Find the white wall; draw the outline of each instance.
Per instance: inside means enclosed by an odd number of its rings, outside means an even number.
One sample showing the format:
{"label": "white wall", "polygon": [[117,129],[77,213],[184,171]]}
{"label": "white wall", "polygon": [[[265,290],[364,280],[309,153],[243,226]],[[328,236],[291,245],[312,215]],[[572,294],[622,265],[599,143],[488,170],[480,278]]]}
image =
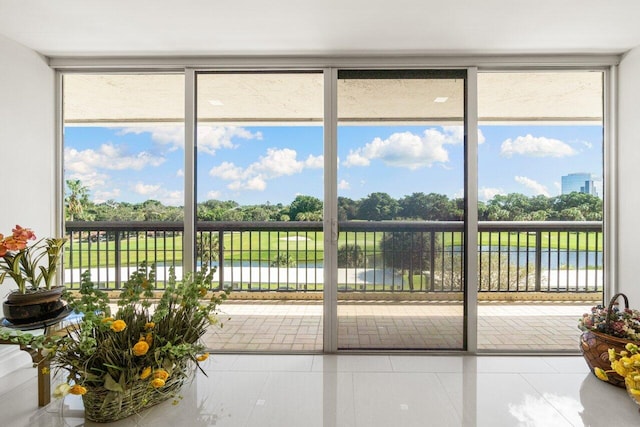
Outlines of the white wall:
{"label": "white wall", "polygon": [[619,229],[618,244],[619,258],[618,280],[619,290],[629,297],[631,307],[640,308],[640,176],[639,172],[640,168],[640,46],[626,54],[619,66],[619,97],[618,130],[619,141],[618,148],[618,193]]}
{"label": "white wall", "polygon": [[[7,235],[16,224],[32,228],[39,238],[53,235],[54,190],[55,144],[54,73],[48,66],[45,59],[34,52],[0,35],[0,179],[0,233]],[[28,363],[30,359],[24,352],[19,352],[12,346],[0,346],[0,377],[14,369],[16,364]],[[13,285],[8,279],[0,287],[0,301],[4,300]]]}

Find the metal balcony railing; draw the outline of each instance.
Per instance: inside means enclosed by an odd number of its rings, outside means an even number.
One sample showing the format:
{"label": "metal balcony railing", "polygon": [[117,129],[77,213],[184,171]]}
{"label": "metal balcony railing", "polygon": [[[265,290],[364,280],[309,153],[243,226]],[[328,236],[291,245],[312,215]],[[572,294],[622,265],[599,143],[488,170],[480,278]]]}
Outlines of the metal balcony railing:
{"label": "metal balcony railing", "polygon": [[[464,223],[396,221],[382,222],[349,221],[339,223],[338,250],[338,290],[344,292],[458,292],[462,290],[464,279]],[[479,226],[478,267],[478,291],[485,292],[601,292],[603,287],[602,222],[481,222]],[[323,290],[324,272],[324,233],[320,222],[198,222],[196,240],[197,266],[208,265],[216,270],[215,278],[218,288],[230,286],[241,291],[278,291],[315,292]],[[117,289],[143,260],[157,265],[158,288],[165,286],[170,266],[181,278],[183,224],[172,222],[79,222],[67,222],[66,230],[69,240],[65,253],[65,283],[72,289],[79,287],[81,273],[89,269],[93,281],[105,288]]]}

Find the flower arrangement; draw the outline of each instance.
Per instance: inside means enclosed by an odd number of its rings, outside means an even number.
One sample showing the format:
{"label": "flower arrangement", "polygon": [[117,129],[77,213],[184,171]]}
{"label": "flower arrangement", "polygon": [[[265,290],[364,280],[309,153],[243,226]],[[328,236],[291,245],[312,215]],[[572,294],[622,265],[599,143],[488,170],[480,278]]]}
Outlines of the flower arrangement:
{"label": "flower arrangement", "polygon": [[9,236],[0,235],[0,285],[7,275],[13,279],[17,285],[19,292],[23,294],[41,289],[51,289],[54,283],[58,264],[67,239],[61,238],[44,238],[29,246],[28,242],[36,239],[34,232],[30,229],[16,225]]}
{"label": "flower arrangement", "polygon": [[614,372],[624,378],[626,388],[629,394],[636,403],[640,404],[640,351],[638,345],[628,342],[625,346],[625,350],[618,352],[613,348],[609,348],[609,360],[611,364],[611,370],[605,370],[601,368],[595,368],[594,372],[597,377],[603,381],[609,382],[609,374]]}
{"label": "flower arrangement", "polygon": [[633,309],[625,308],[621,310],[615,305],[610,309],[599,305],[592,308],[590,313],[585,313],[579,321],[578,327],[583,331],[594,331],[620,338],[636,341],[640,341],[640,311]]}
{"label": "flower arrangement", "polygon": [[178,284],[172,269],[166,288],[159,299],[154,298],[155,269],[143,263],[124,285],[117,303],[118,309],[112,315],[106,293],[97,289],[91,281],[88,272],[83,274],[79,296],[68,295],[69,304],[85,316],[77,327],[69,327],[67,335],[43,342],[44,351],[57,369],[67,371],[66,381],[55,388],[54,396],[61,397],[69,393],[83,396],[86,418],[99,422],[112,421],[123,418],[176,395],[182,385],[209,355],[200,340],[210,324],[217,324],[217,307],[226,297],[226,293],[214,294],[205,299],[211,286],[213,271],[202,270],[188,275]]}

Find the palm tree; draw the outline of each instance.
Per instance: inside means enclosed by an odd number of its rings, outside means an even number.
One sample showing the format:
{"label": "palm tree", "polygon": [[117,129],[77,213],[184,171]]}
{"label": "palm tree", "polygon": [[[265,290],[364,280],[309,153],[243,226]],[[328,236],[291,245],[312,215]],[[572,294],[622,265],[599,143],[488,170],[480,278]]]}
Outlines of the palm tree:
{"label": "palm tree", "polygon": [[68,194],[65,198],[67,219],[72,222],[76,216],[81,217],[85,207],[89,202],[89,191],[88,187],[84,186],[79,179],[74,180],[66,180],[66,184],[68,188]]}

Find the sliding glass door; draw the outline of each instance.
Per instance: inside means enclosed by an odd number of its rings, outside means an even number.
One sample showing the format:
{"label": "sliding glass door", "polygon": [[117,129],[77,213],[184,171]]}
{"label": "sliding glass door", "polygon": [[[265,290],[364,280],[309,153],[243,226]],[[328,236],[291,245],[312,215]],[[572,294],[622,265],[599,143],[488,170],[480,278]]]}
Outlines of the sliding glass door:
{"label": "sliding glass door", "polygon": [[197,265],[216,269],[215,279],[220,287],[232,289],[231,297],[223,307],[224,327],[206,338],[212,349],[235,351],[257,351],[278,352],[323,351],[323,234],[322,230],[323,188],[323,74],[319,72],[212,72],[197,74],[196,191],[197,198],[196,249]]}
{"label": "sliding glass door", "polygon": [[337,252],[338,320],[338,349],[464,349],[464,279],[465,131],[464,124],[465,102],[465,71],[405,70],[339,70],[337,86],[338,120],[338,171],[337,175],[339,232]]}

